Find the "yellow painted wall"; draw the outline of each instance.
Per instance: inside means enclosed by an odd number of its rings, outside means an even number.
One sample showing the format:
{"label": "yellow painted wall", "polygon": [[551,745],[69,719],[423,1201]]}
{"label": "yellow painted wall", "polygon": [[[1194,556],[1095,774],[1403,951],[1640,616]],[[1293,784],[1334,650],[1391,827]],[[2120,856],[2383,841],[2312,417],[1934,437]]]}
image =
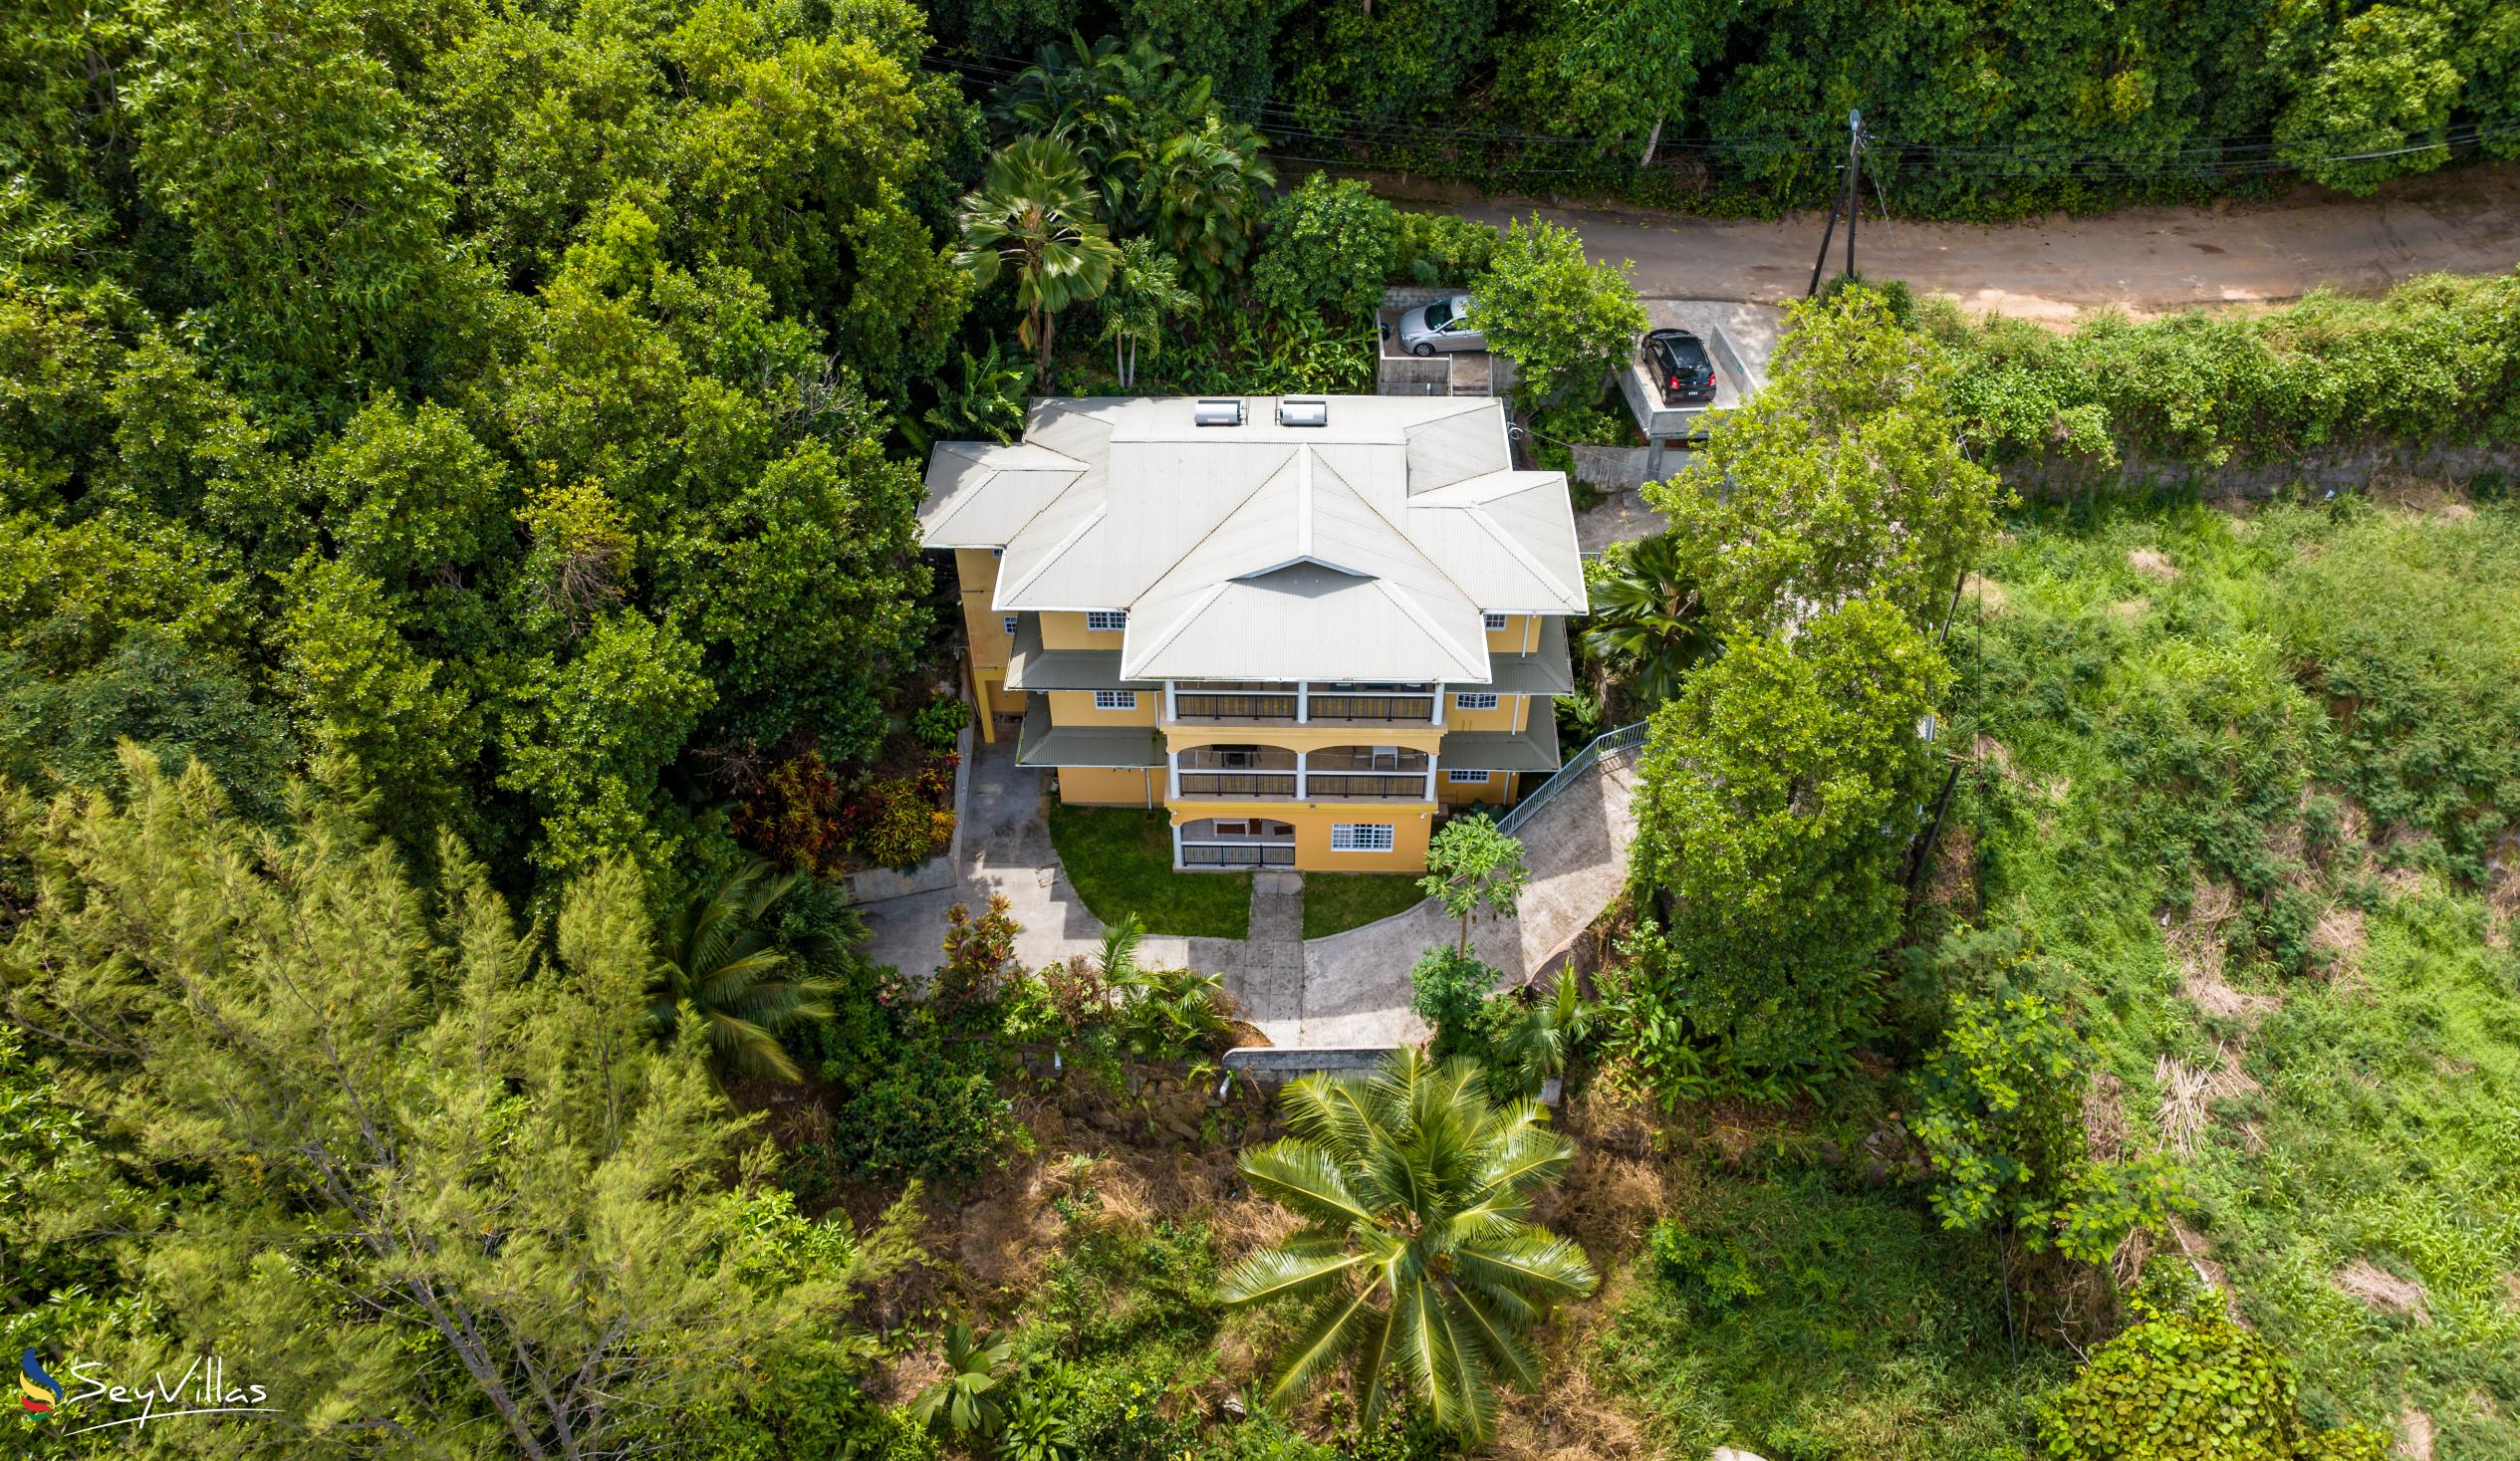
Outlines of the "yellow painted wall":
{"label": "yellow painted wall", "polygon": [[1086,614],[1081,611],[1044,610],[1039,614],[1045,650],[1119,650],[1124,646],[1125,630],[1094,631],[1086,627]]}
{"label": "yellow painted wall", "polygon": [[974,668],[1003,669],[1008,663],[1012,640],[1003,627],[1004,614],[990,607],[999,563],[987,550],[954,549],[968,648]]}
{"label": "yellow painted wall", "polygon": [[1512,732],[1523,728],[1524,703],[1531,697],[1499,693],[1497,706],[1492,709],[1462,709],[1455,698],[1461,693],[1483,693],[1455,688],[1447,689],[1444,710],[1446,728],[1452,730],[1487,732]]}
{"label": "yellow painted wall", "polygon": [[[1295,828],[1296,870],[1376,872],[1423,872],[1434,813],[1405,806],[1275,802],[1201,802],[1175,803],[1169,809],[1173,826],[1202,819],[1267,818]],[[1334,823],[1382,823],[1393,826],[1394,849],[1384,852],[1333,852],[1329,846]]]}
{"label": "yellow painted wall", "polygon": [[1160,691],[1136,691],[1136,708],[1128,710],[1096,709],[1094,691],[1043,691],[1049,701],[1052,724],[1060,725],[1155,725],[1160,715]]}
{"label": "yellow painted wall", "polygon": [[1161,804],[1165,773],[1158,769],[1070,767],[1058,771],[1060,801],[1076,805],[1153,807]]}
{"label": "yellow painted wall", "polygon": [[1492,653],[1527,653],[1537,650],[1540,628],[1540,616],[1527,614],[1506,614],[1504,628],[1486,631],[1487,648]]}

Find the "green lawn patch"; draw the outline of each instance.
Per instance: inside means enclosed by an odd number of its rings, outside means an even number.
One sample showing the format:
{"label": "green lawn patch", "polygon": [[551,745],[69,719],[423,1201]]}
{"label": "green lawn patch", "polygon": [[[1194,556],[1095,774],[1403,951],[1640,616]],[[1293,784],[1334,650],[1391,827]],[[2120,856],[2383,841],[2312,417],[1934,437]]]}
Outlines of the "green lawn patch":
{"label": "green lawn patch", "polygon": [[1238,939],[1248,936],[1250,876],[1247,872],[1177,872],[1173,868],[1168,819],[1161,812],[1053,805],[1049,819],[1052,841],[1069,877],[1089,909],[1108,924],[1134,912],[1148,933]]}
{"label": "green lawn patch", "polygon": [[1351,929],[1405,910],[1423,897],[1415,874],[1336,873],[1316,872],[1304,874],[1303,936],[1310,939]]}

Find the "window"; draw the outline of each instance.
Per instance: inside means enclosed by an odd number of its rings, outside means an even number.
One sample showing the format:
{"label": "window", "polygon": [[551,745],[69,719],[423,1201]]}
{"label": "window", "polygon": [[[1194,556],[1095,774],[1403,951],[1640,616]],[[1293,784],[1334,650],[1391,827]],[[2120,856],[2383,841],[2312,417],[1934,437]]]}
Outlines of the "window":
{"label": "window", "polygon": [[1004,632],[1011,637],[1017,633],[1019,621],[1019,616],[1015,614],[1008,614],[1003,616],[1002,621]]}
{"label": "window", "polygon": [[1334,824],[1331,833],[1331,850],[1336,851],[1365,852],[1388,852],[1394,849],[1394,827],[1390,824]]}
{"label": "window", "polygon": [[1086,616],[1088,629],[1094,631],[1120,631],[1125,629],[1127,620],[1126,610],[1090,610]]}
{"label": "window", "polygon": [[1509,615],[1497,612],[1484,613],[1484,628],[1490,632],[1499,632],[1505,630],[1508,626]]}
{"label": "window", "polygon": [[1095,708],[1099,710],[1134,710],[1137,708],[1137,694],[1134,691],[1096,690],[1095,695]]}
{"label": "window", "polygon": [[1491,773],[1484,770],[1446,770],[1446,782],[1453,784],[1484,785],[1490,781]]}
{"label": "window", "polygon": [[1478,692],[1474,693],[1459,693],[1454,696],[1454,705],[1457,710],[1490,710],[1498,708],[1499,696],[1492,692]]}

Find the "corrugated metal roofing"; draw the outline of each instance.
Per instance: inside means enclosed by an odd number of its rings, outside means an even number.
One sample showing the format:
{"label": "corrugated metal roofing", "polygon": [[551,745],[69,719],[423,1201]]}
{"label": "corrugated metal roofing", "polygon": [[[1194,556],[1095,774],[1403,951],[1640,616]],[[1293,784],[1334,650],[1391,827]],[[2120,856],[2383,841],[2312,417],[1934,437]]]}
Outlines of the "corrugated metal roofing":
{"label": "corrugated metal roofing", "polygon": [[[1190,397],[1034,401],[1022,448],[943,442],[931,462],[922,530],[929,547],[1004,547],[994,606],[1002,610],[1128,609],[1131,616],[1123,662],[1132,677],[1403,679],[1483,682],[1488,669],[1479,612],[1586,612],[1581,564],[1562,474],[1511,471],[1501,405],[1493,400],[1332,396],[1326,427],[1280,426],[1270,398],[1246,399],[1242,426],[1198,427]],[[1005,532],[1000,542],[971,541],[982,530]]]}

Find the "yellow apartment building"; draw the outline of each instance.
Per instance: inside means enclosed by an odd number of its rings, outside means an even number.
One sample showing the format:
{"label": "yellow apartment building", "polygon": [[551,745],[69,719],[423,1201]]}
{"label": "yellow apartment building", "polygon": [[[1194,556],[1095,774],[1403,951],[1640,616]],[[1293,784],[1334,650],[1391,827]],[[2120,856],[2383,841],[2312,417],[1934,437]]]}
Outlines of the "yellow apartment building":
{"label": "yellow apartment building", "polygon": [[1033,401],[1020,443],[940,442],[931,459],[920,517],[925,546],[955,555],[980,728],[992,742],[1014,723],[1018,764],[1052,773],[1063,802],[1164,810],[1179,867],[1420,871],[1436,819],[1450,808],[1512,800],[1521,780],[1560,765],[1552,698],[1572,689],[1567,620],[1588,608],[1564,476],[1512,468],[1502,404],[1489,398],[1317,397],[1053,399]]}

